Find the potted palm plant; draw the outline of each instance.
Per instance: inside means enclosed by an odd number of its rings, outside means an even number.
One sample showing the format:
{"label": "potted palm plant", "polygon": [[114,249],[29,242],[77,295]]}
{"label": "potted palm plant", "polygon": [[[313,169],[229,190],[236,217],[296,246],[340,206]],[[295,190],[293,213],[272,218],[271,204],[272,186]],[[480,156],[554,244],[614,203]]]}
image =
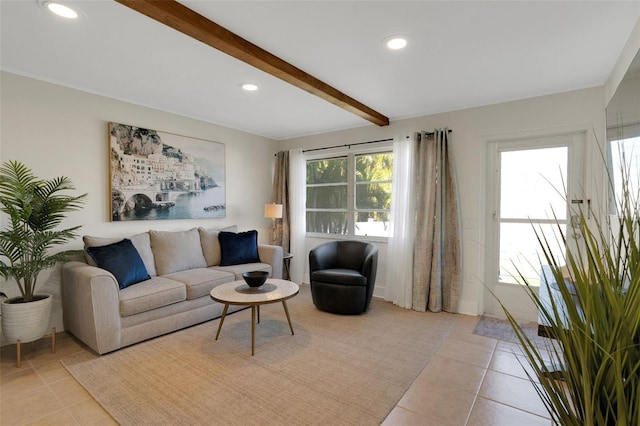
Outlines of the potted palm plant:
{"label": "potted palm plant", "polygon": [[[560,262],[552,253],[554,244],[566,244],[565,236],[560,226],[561,241],[549,240],[540,229],[536,231],[539,243],[552,275],[545,290],[555,295],[547,302],[540,297],[536,289],[520,274],[528,293],[555,340],[545,348],[538,348],[524,332],[520,325],[503,305],[504,311],[521,344],[533,372],[529,377],[551,416],[554,424],[569,425],[640,425],[640,197],[630,178],[631,167],[627,164],[620,172],[621,190],[614,203],[616,212],[603,221],[596,220],[591,227],[584,213],[577,211],[579,240],[583,242],[582,250],[567,253]],[[549,364],[554,366],[553,375],[549,368]],[[545,352],[552,358],[546,361]],[[587,215],[597,216],[591,210]]]}
{"label": "potted palm plant", "polygon": [[59,177],[49,180],[37,178],[30,169],[18,161],[6,161],[0,168],[0,201],[1,211],[7,215],[7,224],[0,232],[0,274],[7,280],[14,280],[20,291],[20,296],[2,300],[2,328],[5,338],[10,342],[28,342],[36,340],[45,335],[49,327],[51,315],[52,296],[35,293],[39,273],[66,259],[65,252],[52,253],[51,249],[76,237],[76,231],[80,226],[63,229],[57,229],[66,216],[67,212],[78,210],[84,202],[85,194],[77,196],[65,195],[60,192],[75,189],[67,177]]}

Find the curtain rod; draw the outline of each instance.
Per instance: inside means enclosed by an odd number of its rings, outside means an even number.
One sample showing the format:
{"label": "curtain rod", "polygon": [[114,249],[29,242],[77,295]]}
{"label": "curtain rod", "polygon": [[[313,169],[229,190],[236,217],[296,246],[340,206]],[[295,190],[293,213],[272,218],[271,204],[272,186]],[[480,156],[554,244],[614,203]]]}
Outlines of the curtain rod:
{"label": "curtain rod", "polygon": [[[303,153],[322,150],[337,148],[345,147],[349,148],[352,146],[362,145],[376,143],[386,142],[393,141],[393,138],[383,139],[363,142],[348,144],[338,145],[326,147],[309,149],[305,150],[302,150]],[[430,136],[434,134],[434,132],[425,132],[425,134]],[[449,128],[448,133],[450,133],[453,131]],[[273,154],[276,155],[278,154]]]}
{"label": "curtain rod", "polygon": [[367,144],[385,142],[393,141],[393,138],[389,138],[387,139],[375,140],[371,141],[363,142],[348,144],[338,145],[326,147],[303,150],[303,153],[321,150],[336,148],[343,147],[348,147]]}

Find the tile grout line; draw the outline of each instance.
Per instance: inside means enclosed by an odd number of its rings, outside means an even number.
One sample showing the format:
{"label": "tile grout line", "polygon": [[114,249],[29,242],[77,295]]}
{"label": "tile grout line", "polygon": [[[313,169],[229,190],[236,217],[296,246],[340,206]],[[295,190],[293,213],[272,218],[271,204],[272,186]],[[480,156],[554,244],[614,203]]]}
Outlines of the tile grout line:
{"label": "tile grout line", "polygon": [[[29,364],[34,371],[42,381],[49,392],[53,394],[56,399],[63,407],[59,410],[55,411],[52,413],[47,413],[40,417],[29,423],[33,423],[50,416],[57,413],[64,412],[68,412],[67,406],[63,402],[55,391],[51,387],[51,383],[45,380],[45,379],[40,372],[38,367],[31,362],[31,360],[27,360]],[[71,416],[77,424],[77,420],[72,416]],[[50,362],[59,362],[59,360],[55,360]],[[40,365],[41,367],[47,363]]]}
{"label": "tile grout line", "polygon": [[[65,370],[66,377],[59,380],[56,380],[51,382],[47,381],[40,371],[43,366],[50,364],[57,363],[64,369],[59,358],[56,358],[39,365],[35,365],[31,360],[27,360],[28,364],[44,384],[44,385],[54,396],[57,401],[61,404],[62,408],[53,412],[44,414],[31,422],[30,423],[36,422],[55,414],[65,412],[73,419],[75,425],[79,425],[81,424],[69,409],[69,406],[61,399],[56,391],[52,387],[53,384],[59,383],[70,378],[76,380]],[[81,403],[82,401],[71,404],[74,405]]]}
{"label": "tile grout line", "polygon": [[469,426],[469,421],[474,408],[479,397],[480,391],[487,375],[488,371],[496,351],[497,343],[499,341],[496,341],[496,345],[493,348],[489,362],[486,368],[484,368],[484,372],[478,388],[476,392],[468,412],[467,417],[465,421],[465,426]]}

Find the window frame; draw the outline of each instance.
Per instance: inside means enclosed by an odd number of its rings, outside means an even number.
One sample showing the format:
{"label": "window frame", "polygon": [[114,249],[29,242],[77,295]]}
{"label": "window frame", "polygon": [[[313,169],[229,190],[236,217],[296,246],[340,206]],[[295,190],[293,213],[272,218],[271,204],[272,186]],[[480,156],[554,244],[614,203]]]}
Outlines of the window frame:
{"label": "window frame", "polygon": [[[347,157],[347,206],[346,210],[347,216],[347,234],[336,234],[312,232],[306,231],[306,237],[315,238],[337,240],[345,240],[356,239],[375,242],[387,242],[389,238],[388,236],[355,235],[355,220],[357,212],[364,212],[377,211],[386,212],[390,215],[391,209],[386,210],[356,209],[356,185],[368,183],[388,183],[393,185],[393,177],[391,181],[363,181],[359,183],[356,180],[356,156],[364,155],[383,154],[391,154],[393,157],[393,145],[390,143],[384,145],[380,144],[374,147],[354,149],[343,149],[337,150],[333,149],[311,155],[305,155],[305,170],[308,162],[313,161],[333,159]],[[340,212],[344,212],[346,209],[321,209],[315,208],[311,209],[307,208],[305,199],[305,217],[308,211]],[[317,187],[325,185],[332,186],[336,184],[313,184]],[[305,197],[307,186],[305,174]]]}

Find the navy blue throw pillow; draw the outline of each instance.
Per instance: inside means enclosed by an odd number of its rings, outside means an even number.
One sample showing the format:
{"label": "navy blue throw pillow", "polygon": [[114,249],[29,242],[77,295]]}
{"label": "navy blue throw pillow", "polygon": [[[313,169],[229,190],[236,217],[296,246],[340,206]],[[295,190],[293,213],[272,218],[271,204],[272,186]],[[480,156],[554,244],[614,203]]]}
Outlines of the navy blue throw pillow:
{"label": "navy blue throw pillow", "polygon": [[226,266],[260,262],[258,251],[258,247],[257,238],[258,234],[256,230],[237,233],[220,231],[218,237],[221,248],[221,259],[220,266]]}
{"label": "navy blue throw pillow", "polygon": [[88,253],[95,262],[97,266],[112,273],[118,282],[120,290],[150,278],[145,266],[137,250],[129,239],[123,239],[122,241],[104,246],[90,247],[86,249]]}

